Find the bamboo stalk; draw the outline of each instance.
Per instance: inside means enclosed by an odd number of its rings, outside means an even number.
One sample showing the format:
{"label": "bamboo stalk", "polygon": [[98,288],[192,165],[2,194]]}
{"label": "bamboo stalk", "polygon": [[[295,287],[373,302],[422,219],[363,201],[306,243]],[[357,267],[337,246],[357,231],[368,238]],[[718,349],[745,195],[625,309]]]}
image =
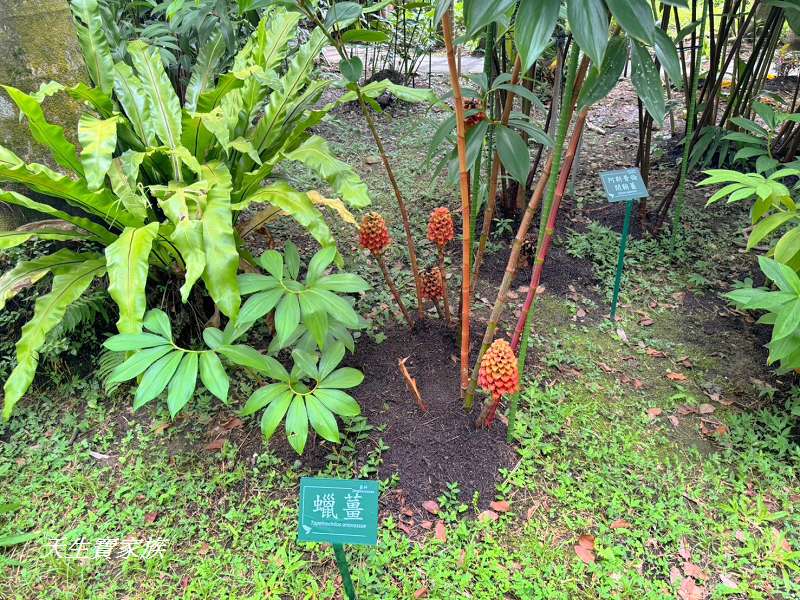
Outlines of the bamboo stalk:
{"label": "bamboo stalk", "polygon": [[409,328],[413,328],[413,322],[408,311],[403,302],[395,283],[390,274],[383,258],[383,254],[373,253],[373,255],[378,263],[388,286],[403,315],[409,326]]}
{"label": "bamboo stalk", "polygon": [[511,341],[512,350],[516,353],[519,346],[520,337],[524,330],[528,315],[536,296],[547,255],[553,239],[558,212],[566,189],[572,167],[588,114],[588,107],[582,110],[578,117],[559,177],[557,188],[551,208],[541,245],[532,274],[528,292]]}
{"label": "bamboo stalk", "polygon": [[471,235],[470,186],[466,152],[466,128],[464,118],[464,110],[458,68],[454,49],[453,16],[451,7],[445,14],[442,21],[443,35],[446,47],[449,71],[454,98],[457,134],[457,147],[460,176],[460,191],[462,206],[462,268],[461,321],[460,378],[462,396],[467,387],[469,379],[470,312],[471,304],[470,289]]}
{"label": "bamboo stalk", "polygon": [[[475,258],[472,277],[470,294],[473,298],[478,279],[483,258],[495,211],[497,190],[501,162],[499,158],[499,153],[496,149],[493,155],[492,167],[487,195],[487,205],[485,210],[479,243]],[[507,125],[513,108],[514,93],[508,89],[501,117],[501,125]],[[514,64],[510,83],[514,85],[518,84],[521,68],[521,59],[519,53]]]}

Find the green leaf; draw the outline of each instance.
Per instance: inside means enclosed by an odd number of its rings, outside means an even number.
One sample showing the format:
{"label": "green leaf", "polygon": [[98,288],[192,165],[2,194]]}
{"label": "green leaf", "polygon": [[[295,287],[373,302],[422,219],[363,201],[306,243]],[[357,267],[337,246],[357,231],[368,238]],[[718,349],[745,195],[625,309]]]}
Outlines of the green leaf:
{"label": "green leaf", "polygon": [[152,244],[158,233],[158,223],[152,223],[144,227],[125,229],[116,242],[108,246],[105,251],[109,281],[108,292],[119,308],[119,316],[117,327],[120,333],[141,333],[142,321],[146,308],[145,292],[149,267],[149,259],[152,248]]}
{"label": "green leaf", "polygon": [[387,43],[391,38],[385,33],[381,31],[362,29],[352,29],[343,33],[341,37],[345,43],[359,42],[372,43]]}
{"label": "green leaf", "polygon": [[288,390],[279,396],[270,401],[262,415],[260,426],[265,440],[269,440],[286,414],[294,395],[292,391]]}
{"label": "green leaf", "polygon": [[772,334],[772,340],[773,342],[786,337],[795,333],[800,325],[800,298],[790,303],[779,312],[776,319]]}
{"label": "green leaf", "polygon": [[284,271],[284,260],[282,255],[276,250],[268,250],[263,253],[259,259],[259,264],[271,274],[276,282],[283,279]]}
{"label": "green leaf", "polygon": [[198,53],[196,62],[188,85],[186,89],[186,109],[191,112],[195,112],[200,95],[212,86],[219,66],[226,53],[227,45],[222,32],[218,30],[207,40]]}
{"label": "green leaf", "polygon": [[295,348],[292,352],[292,357],[294,362],[294,366],[299,368],[301,372],[310,378],[316,379],[318,374],[316,363],[318,358],[314,355],[299,348]]}
{"label": "green leaf", "polygon": [[324,310],[308,310],[303,306],[309,297],[303,294],[300,298],[302,316],[302,323],[313,337],[316,344],[320,349],[324,348],[325,342],[327,336],[329,324],[328,315]]}
{"label": "green leaf", "polygon": [[151,109],[148,96],[145,92],[143,84],[136,76],[130,66],[124,63],[117,63],[114,67],[114,90],[115,96],[132,126],[134,131],[145,146],[153,146],[157,144],[156,136],[151,117]]}
{"label": "green leaf", "polygon": [[239,416],[248,416],[257,412],[269,403],[279,399],[288,393],[291,395],[292,393],[288,384],[284,383],[275,383],[260,388],[253,393],[247,401],[244,407],[238,413]]}
{"label": "green leaf", "polygon": [[[514,5],[514,0],[465,0],[463,3],[463,14],[467,37],[473,37],[482,29],[489,24],[498,20]],[[517,22],[519,27],[520,20],[518,16]]]}
{"label": "green leaf", "polygon": [[658,59],[668,76],[670,81],[678,84],[683,81],[683,75],[680,60],[675,46],[675,42],[661,29],[657,27],[654,28],[655,42],[655,52]]}
{"label": "green leaf", "polygon": [[348,367],[344,367],[335,371],[319,383],[319,388],[330,389],[344,389],[356,387],[362,383],[364,376],[362,372],[356,369]]}
{"label": "green leaf", "polygon": [[71,0],[70,5],[74,17],[78,39],[83,52],[84,61],[92,80],[105,94],[110,95],[113,89],[113,72],[114,64],[112,56],[104,30],[103,20],[96,0]]}
{"label": "green leaf", "polygon": [[169,318],[163,310],[156,308],[148,310],[144,317],[143,324],[144,328],[157,334],[158,334],[171,341],[172,339],[172,331]]}
{"label": "green leaf", "polygon": [[747,250],[750,250],[758,244],[765,238],[770,235],[781,226],[798,217],[797,213],[791,212],[779,212],[768,216],[756,224],[753,228],[748,239],[747,246]]}
{"label": "green leaf", "polygon": [[341,73],[345,80],[351,83],[357,83],[363,73],[363,64],[361,60],[358,56],[353,56],[351,57],[340,61],[339,66]]}
{"label": "green leaf", "polygon": [[349,395],[338,389],[331,389],[317,388],[313,395],[327,408],[334,413],[341,416],[350,417],[361,415],[361,410],[357,402]]}
{"label": "green leaf", "polygon": [[140,333],[136,334],[118,334],[107,339],[102,345],[109,350],[117,352],[126,352],[171,344],[170,340],[158,335],[147,333]]}
{"label": "green leaf", "polygon": [[603,0],[569,0],[567,7],[568,22],[573,35],[578,45],[591,60],[596,69],[603,64],[608,40],[608,13]]}
{"label": "green leaf", "polygon": [[312,395],[306,397],[305,403],[308,419],[312,427],[320,436],[329,441],[336,443],[340,443],[340,438],[337,424],[333,413]]}
{"label": "green leaf", "polygon": [[502,163],[507,170],[516,181],[524,185],[527,180],[528,173],[530,169],[530,159],[527,145],[519,134],[509,128],[499,124],[496,128],[497,142],[497,150]]}
{"label": "green leaf", "polygon": [[628,51],[626,39],[622,36],[614,36],[609,43],[600,70],[594,69],[589,72],[580,94],[578,102],[578,109],[581,110],[598,102],[607,96],[619,81],[628,58]]}
{"label": "green leaf", "polygon": [[229,380],[224,368],[220,360],[214,352],[207,351],[201,353],[199,359],[199,370],[201,380],[206,389],[223,402],[227,402],[229,387]]}
{"label": "green leaf", "polygon": [[794,227],[780,238],[775,247],[774,256],[775,260],[788,265],[800,252],[800,227]]}
{"label": "green leaf", "polygon": [[157,361],[147,368],[134,396],[133,409],[137,410],[161,394],[167,386],[175,373],[182,360],[184,353],[182,350],[174,350]]}
{"label": "green leaf", "polygon": [[296,294],[289,294],[285,295],[278,304],[274,317],[277,336],[282,344],[293,333],[300,321],[300,308],[299,301]]}
{"label": "green leaf", "polygon": [[249,295],[256,292],[265,291],[278,287],[279,283],[275,277],[252,273],[244,273],[237,276],[240,289],[241,295]]}
{"label": "green leaf", "polygon": [[288,381],[288,374],[283,366],[272,357],[263,355],[253,348],[246,345],[224,345],[216,348],[216,351],[235,364],[249,368],[265,374],[271,378],[280,381]]}
{"label": "green leaf", "polygon": [[208,327],[203,330],[202,336],[204,341],[209,348],[216,350],[221,346],[225,345],[223,332],[214,327]]}
{"label": "green leaf", "polygon": [[800,279],[794,271],[789,267],[772,259],[761,256],[758,259],[760,268],[767,278],[774,282],[783,292],[791,292],[800,295]]}
{"label": "green leaf", "polygon": [[51,292],[36,298],[33,317],[23,326],[20,338],[16,344],[16,365],[4,385],[4,419],[8,420],[16,404],[29,388],[35,374],[39,359],[38,351],[45,342],[48,334],[60,323],[68,306],[80,297],[96,277],[102,276],[105,271],[105,261],[92,255],[85,255],[85,260],[80,264],[61,267],[56,270],[52,267],[54,274]]}
{"label": "green leaf", "polygon": [[154,363],[172,351],[174,348],[171,344],[158,346],[138,351],[114,369],[109,376],[108,383],[120,383],[137,377]]}
{"label": "green leaf", "polygon": [[363,208],[371,204],[371,200],[366,185],[350,166],[334,157],[324,139],[318,136],[312,136],[296,149],[286,154],[286,159],[300,162],[318,174],[336,191],[349,206],[356,208]]}
{"label": "green leaf", "polygon": [[298,279],[301,262],[297,246],[292,241],[287,241],[284,246],[284,258],[286,267],[286,271],[288,275],[293,281]]}
{"label": "green leaf", "polygon": [[159,53],[140,40],[128,43],[128,51],[134,66],[143,83],[144,91],[149,102],[150,121],[153,129],[159,140],[168,147],[174,149],[180,145],[182,128],[180,103],[162,63]]}
{"label": "green leaf", "polygon": [[623,28],[630,36],[643,43],[650,44],[654,44],[654,30],[656,29],[652,10],[649,0],[605,0],[612,14]]}
{"label": "green leaf", "polygon": [[79,122],[78,131],[78,137],[83,149],[80,155],[87,183],[87,187],[91,190],[96,190],[103,186],[105,177],[111,166],[113,154],[117,144],[117,124],[119,119],[115,117],[103,120],[98,119],[90,115],[82,115]]}
{"label": "green leaf", "polygon": [[23,115],[27,118],[30,131],[34,140],[48,148],[54,160],[61,166],[83,176],[83,167],[78,159],[75,146],[66,139],[63,128],[49,123],[46,118],[39,102],[31,96],[13,87],[2,86]]}
{"label": "green leaf", "polygon": [[327,12],[324,24],[327,28],[331,28],[335,26],[339,29],[343,29],[357,20],[362,15],[362,8],[358,3],[347,1],[345,2],[336,2],[332,4]]}
{"label": "green leaf", "polygon": [[237,320],[241,323],[253,323],[260,319],[273,310],[286,291],[282,288],[275,288],[268,291],[256,293],[247,300],[242,307]]}
{"label": "green leaf", "polygon": [[632,68],[632,81],[637,92],[648,112],[657,124],[661,125],[666,111],[664,94],[658,71],[646,47],[636,40],[632,40],[631,46]]}
{"label": "green leaf", "polygon": [[184,356],[175,374],[169,383],[167,403],[171,416],[173,419],[188,402],[191,398],[195,391],[198,368],[198,354],[194,352],[187,352]]}
{"label": "green leaf", "polygon": [[349,273],[337,273],[323,276],[314,282],[314,287],[341,293],[357,293],[364,292],[370,289],[370,285],[362,278],[357,275]]}
{"label": "green leaf", "polygon": [[320,380],[324,380],[341,362],[344,356],[345,350],[344,345],[340,342],[336,342],[323,352],[319,364],[319,371],[318,375]]}
{"label": "green leaf", "polygon": [[314,283],[321,277],[323,273],[332,263],[336,256],[336,249],[332,247],[328,247],[317,252],[310,261],[308,267],[305,280],[307,284]]}
{"label": "green leaf", "polygon": [[353,328],[357,328],[359,324],[359,319],[358,315],[349,303],[335,294],[326,290],[315,288],[308,289],[306,293],[315,295],[325,308],[330,315],[345,325]]}
{"label": "green leaf", "polygon": [[239,264],[239,251],[236,244],[232,222],[233,217],[230,201],[231,182],[229,173],[223,165],[215,165],[211,167],[203,165],[203,169],[206,179],[212,183],[207,196],[207,203],[202,219],[204,248],[206,259],[206,266],[203,278],[210,295],[221,312],[230,318],[237,318],[241,300],[238,287],[237,275]]}
{"label": "green leaf", "polygon": [[308,430],[308,419],[305,404],[302,396],[295,396],[292,401],[286,414],[285,427],[289,443],[298,455],[302,454],[307,440]]}
{"label": "green leaf", "polygon": [[[561,0],[520,0],[519,7],[517,12],[514,39],[522,60],[522,72],[527,72],[550,42],[558,18]],[[487,9],[494,9],[492,5],[499,4],[498,0],[483,2],[472,0],[471,5],[482,5]]]}

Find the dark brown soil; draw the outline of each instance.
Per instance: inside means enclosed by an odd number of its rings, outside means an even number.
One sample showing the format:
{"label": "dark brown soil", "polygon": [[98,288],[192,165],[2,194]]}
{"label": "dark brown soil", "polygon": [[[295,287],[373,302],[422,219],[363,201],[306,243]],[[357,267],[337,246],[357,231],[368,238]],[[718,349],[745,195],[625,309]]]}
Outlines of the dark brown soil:
{"label": "dark brown soil", "polygon": [[[459,483],[462,501],[470,501],[475,491],[479,493],[482,507],[492,500],[499,477],[499,468],[511,466],[516,452],[505,442],[506,427],[497,419],[490,430],[476,430],[474,424],[480,401],[476,396],[475,411],[465,414],[459,394],[459,371],[455,359],[459,352],[453,335],[440,321],[427,320],[412,333],[399,328],[387,334],[387,340],[380,344],[363,341],[359,344],[357,354],[347,361],[365,372],[365,382],[353,393],[372,425],[385,424],[385,429],[378,434],[390,448],[383,455],[384,461],[379,473],[381,479],[399,473],[399,487],[406,502],[416,507],[425,500],[434,500],[446,490],[449,483]],[[421,411],[407,388],[397,362],[407,357],[406,365],[429,409],[425,414]]]}

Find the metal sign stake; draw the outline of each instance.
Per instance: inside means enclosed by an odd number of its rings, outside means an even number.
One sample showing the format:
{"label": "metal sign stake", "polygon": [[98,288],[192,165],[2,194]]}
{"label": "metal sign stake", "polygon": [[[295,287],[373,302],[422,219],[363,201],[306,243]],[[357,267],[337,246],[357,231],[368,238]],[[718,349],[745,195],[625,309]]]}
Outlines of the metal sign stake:
{"label": "metal sign stake", "polygon": [[357,600],[347,561],[345,552],[342,544],[332,544],[335,555],[336,562],[342,577],[343,584],[348,600]]}
{"label": "metal sign stake", "polygon": [[611,321],[614,322],[617,308],[622,276],[624,265],[624,257],[626,249],[632,211],[633,205],[635,200],[631,199],[626,202],[626,208],[622,232],[620,242],[618,258],[614,284],[612,302],[610,316]]}

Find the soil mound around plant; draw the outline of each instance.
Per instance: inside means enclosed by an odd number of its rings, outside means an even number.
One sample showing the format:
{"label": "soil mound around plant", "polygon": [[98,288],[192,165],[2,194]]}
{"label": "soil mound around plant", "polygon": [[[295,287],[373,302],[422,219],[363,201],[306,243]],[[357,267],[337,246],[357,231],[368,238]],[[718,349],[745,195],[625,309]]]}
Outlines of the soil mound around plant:
{"label": "soil mound around plant", "polygon": [[[365,373],[364,383],[353,393],[371,424],[386,427],[377,433],[390,448],[384,453],[379,475],[382,479],[398,473],[401,502],[417,506],[423,501],[434,500],[446,490],[449,483],[458,483],[462,501],[469,502],[477,490],[481,506],[487,505],[493,498],[501,467],[513,466],[515,451],[505,442],[506,426],[497,419],[490,430],[476,430],[474,423],[480,409],[481,399],[477,396],[472,413],[464,413],[459,391],[458,349],[455,336],[441,321],[430,319],[418,325],[414,333],[398,328],[387,333],[387,339],[379,344],[361,340],[357,347],[357,353],[347,362]],[[423,413],[407,388],[398,362],[408,356],[405,365],[416,382],[429,411]]]}

